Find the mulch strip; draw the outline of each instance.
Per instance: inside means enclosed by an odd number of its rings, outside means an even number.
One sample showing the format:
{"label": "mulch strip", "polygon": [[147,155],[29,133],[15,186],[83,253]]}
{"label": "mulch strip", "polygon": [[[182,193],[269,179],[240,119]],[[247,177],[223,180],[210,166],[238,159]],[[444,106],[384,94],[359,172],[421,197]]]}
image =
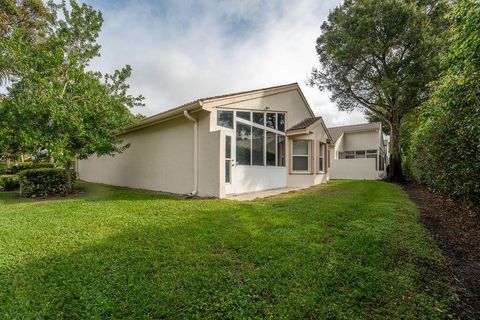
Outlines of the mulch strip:
{"label": "mulch strip", "polygon": [[442,250],[447,259],[448,266],[446,271],[458,296],[459,300],[452,310],[459,319],[480,319],[480,213],[462,202],[452,200],[445,196],[434,192],[423,186],[415,184],[401,184],[403,190],[407,193],[411,200],[417,204],[421,211],[420,221],[431,233],[436,243]]}

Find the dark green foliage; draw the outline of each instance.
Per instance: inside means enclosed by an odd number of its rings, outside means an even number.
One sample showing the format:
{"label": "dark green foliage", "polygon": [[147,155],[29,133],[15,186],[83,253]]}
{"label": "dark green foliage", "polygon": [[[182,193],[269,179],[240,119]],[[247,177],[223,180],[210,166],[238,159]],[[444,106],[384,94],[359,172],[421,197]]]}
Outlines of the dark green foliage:
{"label": "dark green foliage", "polygon": [[448,34],[447,40],[450,46],[448,52],[443,61],[446,70],[441,79],[433,86],[434,92],[430,99],[421,110],[420,118],[416,121],[418,125],[412,134],[412,139],[408,151],[408,164],[414,179],[435,189],[459,198],[480,203],[480,31],[480,2],[468,0],[463,0],[458,2],[452,16],[454,23]]}
{"label": "dark green foliage", "polygon": [[[64,194],[68,193],[69,189],[69,185],[67,179],[67,175],[64,169],[59,169],[45,168],[43,169],[38,169],[24,170],[19,174],[20,190],[21,195],[25,197],[43,197],[51,195]],[[74,178],[74,173],[71,178]]]}
{"label": "dark green foliage", "polygon": [[0,167],[0,174],[16,174],[24,170],[33,169],[49,168],[53,168],[54,166],[53,164],[45,162],[22,162],[24,163],[20,163],[14,164],[9,167],[5,166],[6,167]]}
{"label": "dark green foliage", "polygon": [[340,110],[350,111],[356,109],[366,112],[389,127],[391,138],[389,178],[393,180],[402,180],[402,173],[400,163],[400,136],[399,129],[403,118],[412,110],[419,106],[427,97],[429,82],[438,78],[438,54],[442,45],[438,36],[444,27],[443,22],[443,14],[446,8],[445,1],[373,0],[345,0],[342,4],[330,12],[328,19],[321,27],[322,33],[317,41],[316,49],[322,68],[313,70],[309,83],[323,89],[328,89],[332,94],[332,101],[336,102]]}
{"label": "dark green foliage", "polygon": [[130,112],[130,108],[143,105],[141,96],[135,97],[129,94],[127,80],[131,74],[130,66],[115,71],[111,74],[104,74],[91,70],[90,62],[100,55],[100,47],[97,40],[103,21],[102,13],[85,4],[80,4],[72,0],[67,4],[65,0],[57,4],[53,1],[48,1],[49,22],[37,25],[38,32],[42,34],[42,40],[33,44],[25,39],[26,29],[21,27],[14,29],[11,39],[0,38],[0,51],[19,58],[9,62],[16,71],[11,84],[7,89],[7,95],[0,100],[0,152],[10,158],[22,152],[38,157],[42,154],[54,160],[58,166],[64,166],[76,157],[85,158],[93,154],[104,155],[123,151],[129,145],[118,140],[118,135],[129,125],[139,120]]}
{"label": "dark green foliage", "polygon": [[5,176],[0,176],[0,188],[5,191],[11,191],[18,190],[19,186],[19,180],[18,176],[14,175],[3,175]]}

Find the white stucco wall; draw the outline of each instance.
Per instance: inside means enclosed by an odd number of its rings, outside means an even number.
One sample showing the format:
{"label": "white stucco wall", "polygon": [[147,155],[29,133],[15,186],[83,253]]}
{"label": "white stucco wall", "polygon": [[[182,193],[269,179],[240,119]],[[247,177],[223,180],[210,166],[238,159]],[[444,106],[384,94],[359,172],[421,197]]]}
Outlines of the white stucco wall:
{"label": "white stucco wall", "polygon": [[220,181],[221,159],[220,131],[210,132],[210,112],[202,111],[193,115],[197,118],[198,124],[198,196],[209,196],[220,197]]}
{"label": "white stucco wall", "polygon": [[[253,166],[235,165],[232,169],[232,186],[226,186],[225,182],[225,170],[224,166],[225,156],[225,134],[230,134],[235,141],[235,130],[231,130],[216,126],[217,118],[216,110],[236,110],[274,112],[286,112],[285,129],[290,127],[311,116],[311,115],[301,96],[297,90],[292,90],[262,97],[253,98],[245,101],[234,101],[216,102],[212,109],[210,121],[210,127],[213,132],[221,132],[220,155],[220,197],[226,196],[226,188],[232,189],[235,194],[287,187],[287,183],[289,159],[289,151],[286,147],[286,167],[258,166]],[[232,152],[233,158],[235,161],[235,150],[233,147]],[[307,186],[314,184],[312,179]],[[268,106],[269,110],[265,110]]]}
{"label": "white stucco wall", "polygon": [[383,171],[375,171],[375,159],[371,158],[362,158],[360,159],[336,159],[331,162],[330,173],[330,179],[348,179],[359,180],[363,179],[372,180],[381,179],[383,176]]}
{"label": "white stucco wall", "polygon": [[[225,103],[214,107],[212,111],[211,126],[212,130],[216,130],[216,109],[231,109],[256,110],[276,112],[286,112],[286,128],[289,128],[303,120],[312,116],[308,110],[300,94],[295,90],[294,90],[271,95],[239,102]],[[264,109],[268,106],[269,110]]]}
{"label": "white stucco wall", "polygon": [[239,165],[234,168],[235,175],[234,173],[233,181],[235,193],[241,193],[250,192],[273,189],[283,188],[287,186],[287,171],[286,167],[251,166],[247,166]]}
{"label": "white stucco wall", "polygon": [[[112,157],[108,156],[97,157],[93,156],[86,160],[78,161],[78,171],[79,179],[86,181],[113,185],[183,194],[187,194],[193,190],[193,123],[182,116],[178,118],[125,134],[120,137],[125,143],[130,143],[130,148],[123,152]],[[198,140],[199,144],[199,170],[198,174],[199,194],[203,196],[218,196],[219,161],[218,156],[219,134],[208,132],[208,112],[193,114],[193,116],[199,118]]]}
{"label": "white stucco wall", "polygon": [[[324,159],[325,172],[319,172],[318,168],[319,142],[327,143],[327,133],[321,123],[317,123],[316,127],[312,127],[312,133],[293,136],[289,137],[287,151],[289,162],[288,161],[289,174],[287,180],[287,187],[307,187],[322,183],[326,183],[330,178],[330,169],[327,167],[328,163],[327,154],[328,156],[327,147],[325,150],[325,161]],[[292,141],[296,139],[301,140],[308,140],[312,141],[311,148],[310,165],[313,172],[309,173],[295,173],[292,169],[291,159],[292,147]]]}
{"label": "white stucco wall", "polygon": [[349,133],[345,133],[343,140],[343,150],[346,151],[362,150],[371,149],[379,149],[381,146],[379,139],[378,130],[376,131],[372,131]]}

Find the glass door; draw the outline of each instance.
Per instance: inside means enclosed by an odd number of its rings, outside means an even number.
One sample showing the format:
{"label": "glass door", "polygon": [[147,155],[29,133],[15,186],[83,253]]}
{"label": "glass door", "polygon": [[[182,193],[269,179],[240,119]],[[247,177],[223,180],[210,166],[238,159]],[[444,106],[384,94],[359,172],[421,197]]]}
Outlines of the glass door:
{"label": "glass door", "polygon": [[230,135],[225,135],[225,158],[224,162],[225,170],[224,178],[225,188],[225,192],[226,194],[230,194],[234,193],[232,179],[233,181],[233,170],[234,162],[232,158],[232,136]]}

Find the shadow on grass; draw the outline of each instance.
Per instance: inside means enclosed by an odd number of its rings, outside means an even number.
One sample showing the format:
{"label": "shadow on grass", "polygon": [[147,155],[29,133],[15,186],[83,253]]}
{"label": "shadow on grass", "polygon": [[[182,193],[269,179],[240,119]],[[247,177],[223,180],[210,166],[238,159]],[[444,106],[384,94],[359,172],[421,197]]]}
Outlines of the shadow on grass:
{"label": "shadow on grass", "polygon": [[[364,224],[357,224],[348,230],[349,220],[362,204],[354,205],[350,216],[337,211],[337,204],[324,212],[316,211],[324,202],[313,193],[307,192],[288,202],[274,201],[256,204],[223,202],[221,208],[210,205],[202,206],[195,214],[166,226],[151,223],[119,231],[116,235],[73,249],[59,245],[59,253],[0,268],[0,314],[4,318],[64,318],[73,319],[96,318],[286,318],[393,318],[418,315],[422,318],[440,318],[442,314],[437,310],[442,297],[431,296],[418,289],[415,281],[419,274],[407,251],[399,264],[398,248],[390,243],[389,222],[385,228],[372,228],[368,221],[369,213],[363,215]],[[116,187],[113,199],[126,198]],[[152,197],[147,193],[139,192],[138,197]],[[131,194],[127,200],[136,200]]]}
{"label": "shadow on grass", "polygon": [[[251,282],[257,269],[263,265],[256,265],[258,259],[267,259],[271,251],[252,256],[246,248],[255,247],[251,233],[238,222],[230,226],[221,218],[222,231],[218,229],[219,225],[202,216],[193,223],[167,228],[144,227],[126,231],[93,245],[80,248],[67,254],[57,254],[0,270],[1,275],[0,282],[0,314],[5,318],[64,318],[73,319],[96,318],[185,318],[200,317],[223,318],[228,313],[238,318],[264,314],[268,303],[274,299],[273,287],[279,286],[272,282],[267,284]],[[260,281],[270,281],[266,277]]]}

